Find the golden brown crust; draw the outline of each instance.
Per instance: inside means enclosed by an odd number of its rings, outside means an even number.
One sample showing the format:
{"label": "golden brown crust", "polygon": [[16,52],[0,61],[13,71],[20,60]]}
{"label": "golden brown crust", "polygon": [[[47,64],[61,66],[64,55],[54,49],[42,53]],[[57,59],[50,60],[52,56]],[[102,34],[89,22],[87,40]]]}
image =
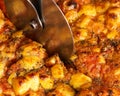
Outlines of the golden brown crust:
{"label": "golden brown crust", "polygon": [[[46,51],[42,45],[24,36],[22,31],[16,31],[15,27],[4,15],[0,9],[0,96],[59,96],[120,96],[120,59],[119,61],[120,55],[120,33],[119,35],[120,29],[120,0],[55,0],[60,7],[64,13],[72,29],[74,38],[75,48],[75,53],[70,59],[72,64],[70,66],[68,62],[62,62],[58,54],[52,55],[54,56],[49,57]],[[0,0],[0,5],[4,3]],[[4,9],[4,6],[1,6],[1,9]]]}
{"label": "golden brown crust", "polygon": [[[118,90],[119,90],[120,82],[118,78],[120,76],[119,73],[120,63],[118,57],[119,59],[119,51],[120,39],[119,30],[120,24],[119,20],[120,6],[120,1],[118,0],[64,0],[61,6],[65,6],[66,10],[64,8],[63,11],[67,19],[71,26],[73,33],[75,44],[75,48],[76,54],[75,52],[76,57],[74,63],[78,71],[85,74],[92,79],[92,85],[88,89],[80,91],[78,96],[88,96],[86,95],[95,96],[106,96],[110,95],[117,96],[120,94]],[[73,6],[71,2],[75,2],[79,7],[74,8],[72,7],[74,9],[70,9],[71,6]],[[109,88],[110,89],[112,90],[108,92]],[[66,3],[66,5],[63,4]]]}

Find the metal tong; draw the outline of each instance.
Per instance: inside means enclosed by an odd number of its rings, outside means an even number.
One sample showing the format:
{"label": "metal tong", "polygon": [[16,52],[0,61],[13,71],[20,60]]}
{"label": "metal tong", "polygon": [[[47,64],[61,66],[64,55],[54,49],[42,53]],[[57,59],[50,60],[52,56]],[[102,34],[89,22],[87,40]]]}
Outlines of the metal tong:
{"label": "metal tong", "polygon": [[62,12],[59,8],[54,0],[5,0],[6,12],[7,10],[8,17],[14,24],[16,26],[17,30],[23,30],[25,35],[30,38],[37,41],[38,42],[42,43],[45,47],[47,51],[49,54],[50,55],[57,53],[59,54],[62,59],[69,59],[69,58],[73,52],[73,38],[71,30],[69,25]]}

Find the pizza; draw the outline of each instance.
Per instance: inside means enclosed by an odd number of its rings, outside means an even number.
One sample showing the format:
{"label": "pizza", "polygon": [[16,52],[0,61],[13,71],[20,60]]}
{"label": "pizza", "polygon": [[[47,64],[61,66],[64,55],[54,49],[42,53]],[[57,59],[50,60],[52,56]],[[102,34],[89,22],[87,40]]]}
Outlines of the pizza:
{"label": "pizza", "polygon": [[22,30],[17,30],[15,26],[7,17],[6,14],[5,7],[2,7],[3,3],[2,0],[0,2],[0,96],[120,96],[120,1],[118,0],[55,0],[56,2],[63,12],[72,30],[73,34],[75,48],[75,52],[70,58],[70,62],[65,62],[60,59],[59,54],[56,53],[50,57],[43,45],[37,42],[32,40],[24,35]]}

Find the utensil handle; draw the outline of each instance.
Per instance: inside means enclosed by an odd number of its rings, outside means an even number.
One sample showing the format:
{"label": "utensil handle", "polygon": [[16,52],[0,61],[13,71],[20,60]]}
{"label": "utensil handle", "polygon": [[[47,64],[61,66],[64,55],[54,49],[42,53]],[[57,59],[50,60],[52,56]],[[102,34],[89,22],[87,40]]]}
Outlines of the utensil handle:
{"label": "utensil handle", "polygon": [[32,4],[33,4],[36,9],[40,19],[42,23],[44,29],[44,23],[45,25],[44,21],[45,23],[42,10],[43,6],[42,5],[42,0],[30,0]]}

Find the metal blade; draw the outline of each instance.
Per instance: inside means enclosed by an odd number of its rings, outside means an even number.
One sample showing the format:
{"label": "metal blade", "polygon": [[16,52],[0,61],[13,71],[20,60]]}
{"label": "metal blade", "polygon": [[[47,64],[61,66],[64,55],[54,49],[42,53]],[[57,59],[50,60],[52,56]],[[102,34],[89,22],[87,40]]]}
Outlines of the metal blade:
{"label": "metal blade", "polygon": [[44,25],[45,27],[44,32],[42,32],[39,40],[44,44],[45,44],[46,49],[48,50],[49,54],[57,53],[58,52],[62,59],[63,58],[68,59],[71,55],[73,52],[74,47],[73,44],[73,37],[71,29],[64,15],[60,9],[57,5],[54,0],[41,0],[42,10],[42,14],[44,18],[43,19]]}
{"label": "metal blade", "polygon": [[43,28],[41,20],[40,21],[39,16],[36,10],[31,2],[28,1],[30,0],[4,0],[5,2],[5,6],[8,17],[12,22],[16,26],[17,30],[23,30],[25,35],[30,38],[33,39],[36,37],[37,30],[38,31],[42,31]]}
{"label": "metal blade", "polygon": [[[69,25],[64,15],[57,5],[54,0],[5,0],[6,9],[7,9],[8,16],[13,23],[14,23],[18,30],[19,29],[24,29],[25,33],[26,36],[43,44],[47,50],[50,55],[57,53],[59,54],[61,58],[66,59],[68,59],[71,55],[73,52],[73,39],[71,30]],[[37,27],[35,26],[35,28],[30,28],[31,24],[34,25],[32,26],[37,25]],[[31,19],[32,20],[36,21],[31,23]]]}

